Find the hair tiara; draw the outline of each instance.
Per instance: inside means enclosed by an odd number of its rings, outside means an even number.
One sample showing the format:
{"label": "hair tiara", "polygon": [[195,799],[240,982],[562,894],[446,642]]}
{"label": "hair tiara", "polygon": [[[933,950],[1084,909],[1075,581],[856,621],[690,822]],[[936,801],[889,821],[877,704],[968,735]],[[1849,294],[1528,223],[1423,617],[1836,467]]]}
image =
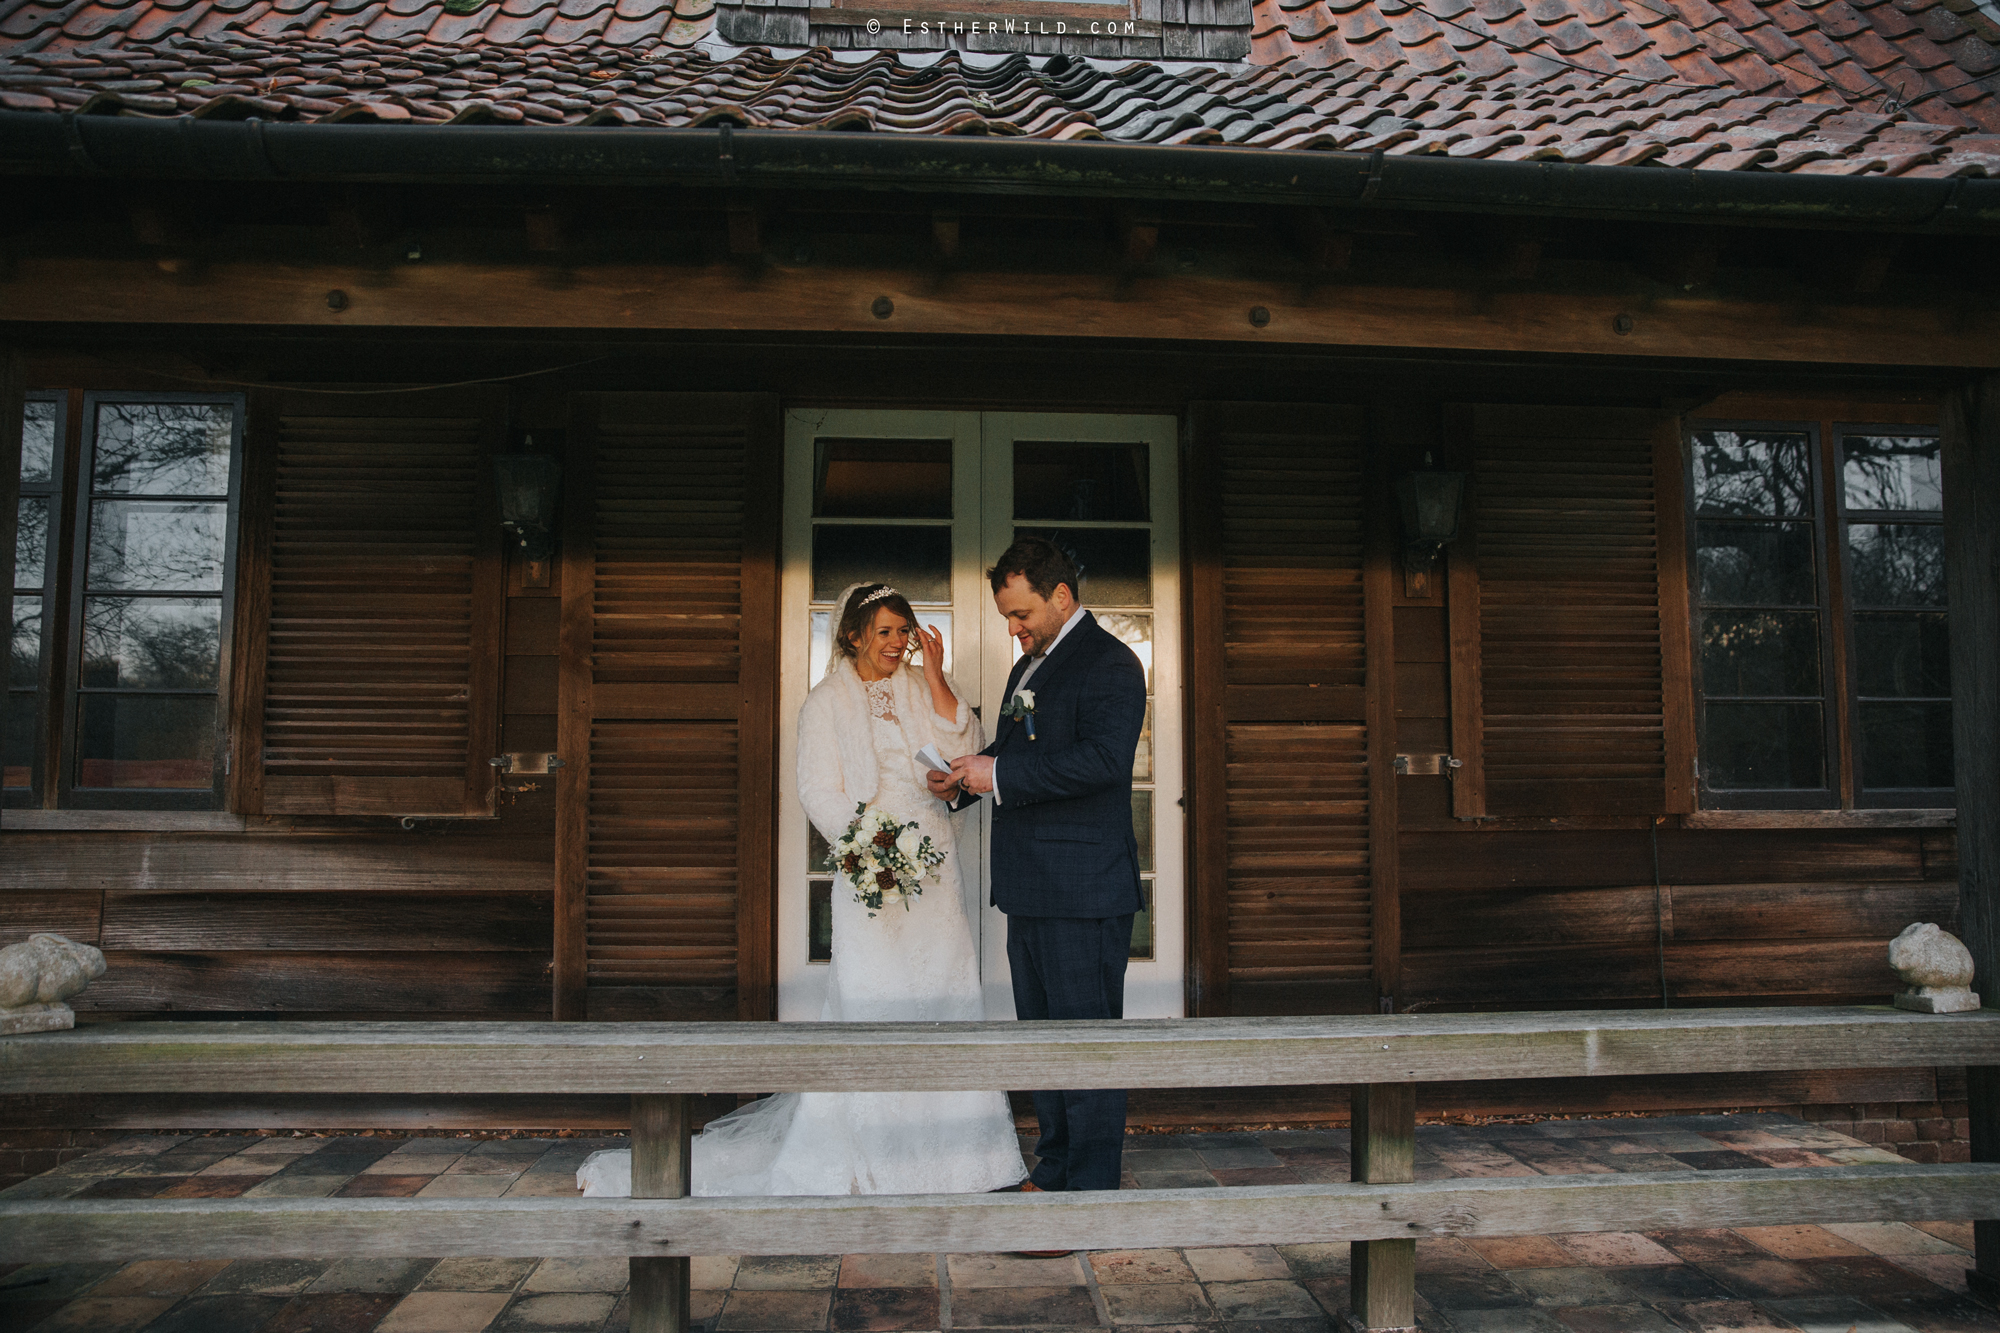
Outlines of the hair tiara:
{"label": "hair tiara", "polygon": [[892,586],[885,584],[883,586],[863,597],[855,604],[859,606],[865,606],[878,600],[897,595],[897,590]]}

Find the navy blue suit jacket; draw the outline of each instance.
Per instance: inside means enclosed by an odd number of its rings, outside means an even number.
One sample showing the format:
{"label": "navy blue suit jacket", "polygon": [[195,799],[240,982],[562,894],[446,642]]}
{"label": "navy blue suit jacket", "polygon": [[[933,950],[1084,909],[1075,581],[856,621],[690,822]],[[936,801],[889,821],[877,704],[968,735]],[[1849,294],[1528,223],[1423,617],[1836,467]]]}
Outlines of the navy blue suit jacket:
{"label": "navy blue suit jacket", "polygon": [[[1035,697],[1035,740],[1011,716],[995,719],[996,738],[982,753],[995,757],[1001,803],[993,810],[990,859],[993,904],[1010,915],[1067,918],[1107,918],[1141,910],[1143,901],[1130,801],[1135,750],[1144,724],[1146,685],[1142,666],[1132,650],[1100,626],[1088,611],[1078,612],[1083,618],[1044,660],[1027,687]],[[1015,663],[1001,700],[1009,705],[1030,660]]]}

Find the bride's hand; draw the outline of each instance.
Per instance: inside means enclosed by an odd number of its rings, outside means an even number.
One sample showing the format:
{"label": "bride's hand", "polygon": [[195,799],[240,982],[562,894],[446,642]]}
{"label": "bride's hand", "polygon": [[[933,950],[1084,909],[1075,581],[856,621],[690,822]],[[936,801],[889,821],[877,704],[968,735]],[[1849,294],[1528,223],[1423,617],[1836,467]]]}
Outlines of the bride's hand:
{"label": "bride's hand", "polygon": [[918,625],[916,631],[923,656],[922,668],[927,681],[934,684],[943,681],[943,669],[944,645],[941,632],[929,627]]}

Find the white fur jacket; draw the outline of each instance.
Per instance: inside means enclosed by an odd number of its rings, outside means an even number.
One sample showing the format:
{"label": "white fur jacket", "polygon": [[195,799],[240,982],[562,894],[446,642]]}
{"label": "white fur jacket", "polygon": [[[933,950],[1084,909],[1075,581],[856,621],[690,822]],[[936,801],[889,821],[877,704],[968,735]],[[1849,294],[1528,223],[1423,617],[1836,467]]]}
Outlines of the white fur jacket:
{"label": "white fur jacket", "polygon": [[[879,778],[865,688],[850,659],[841,658],[809,694],[799,715],[798,780],[801,801],[811,822],[831,844],[844,834],[854,817],[857,804],[875,797]],[[950,724],[935,712],[929,688],[919,667],[906,663],[892,678],[895,711],[908,749],[913,756],[926,744],[935,743],[945,759],[973,753],[985,745],[980,722],[971,712],[963,690],[946,676],[958,701],[957,716]]]}

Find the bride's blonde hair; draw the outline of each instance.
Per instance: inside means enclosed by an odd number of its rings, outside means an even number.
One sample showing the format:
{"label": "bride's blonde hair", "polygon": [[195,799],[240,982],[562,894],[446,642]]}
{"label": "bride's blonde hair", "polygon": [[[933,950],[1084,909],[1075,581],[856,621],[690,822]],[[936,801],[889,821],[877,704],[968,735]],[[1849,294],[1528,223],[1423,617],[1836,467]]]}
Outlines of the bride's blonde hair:
{"label": "bride's blonde hair", "polygon": [[835,651],[840,658],[853,659],[858,654],[853,640],[870,626],[878,609],[886,608],[906,620],[914,633],[918,623],[916,615],[905,597],[885,583],[863,583],[854,586],[843,604],[833,639]]}

